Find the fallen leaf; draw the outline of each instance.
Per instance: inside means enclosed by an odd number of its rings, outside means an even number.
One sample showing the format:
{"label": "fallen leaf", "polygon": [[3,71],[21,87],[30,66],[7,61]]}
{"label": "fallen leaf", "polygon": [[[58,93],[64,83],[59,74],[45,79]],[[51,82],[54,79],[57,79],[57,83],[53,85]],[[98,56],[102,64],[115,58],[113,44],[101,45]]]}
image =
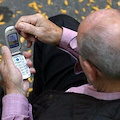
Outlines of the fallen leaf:
{"label": "fallen leaf", "polygon": [[0,25],[2,25],[6,24],[6,22],[0,22]]}
{"label": "fallen leaf", "polygon": [[82,20],[84,20],[86,18],[83,16],[81,16]]}
{"label": "fallen leaf", "polygon": [[20,37],[21,44],[22,43],[26,40],[22,37]]}
{"label": "fallen leaf", "polygon": [[84,8],[82,8],[83,12],[86,12],[86,9]]}
{"label": "fallen leaf", "polygon": [[18,14],[21,14],[23,12],[21,11],[17,11]]}
{"label": "fallen leaf", "polygon": [[65,0],[64,3],[67,7],[68,6],[68,2],[69,1]]}
{"label": "fallen leaf", "polygon": [[99,10],[98,6],[92,6],[92,9],[96,11]]}
{"label": "fallen leaf", "polygon": [[34,9],[36,10],[34,11],[41,13],[41,11],[38,6],[36,2],[31,2],[33,3],[29,3],[29,7],[33,8]]}
{"label": "fallen leaf", "polygon": [[80,0],[77,2],[83,2],[85,0]]}
{"label": "fallen leaf", "polygon": [[120,6],[120,1],[119,2],[118,0],[117,5]]}
{"label": "fallen leaf", "polygon": [[105,9],[111,9],[111,6],[110,5],[106,5]]}
{"label": "fallen leaf", "polygon": [[60,11],[62,12],[60,13],[67,14],[67,10],[61,9]]}
{"label": "fallen leaf", "polygon": [[76,8],[75,10],[75,14],[79,14],[78,10]]}
{"label": "fallen leaf", "polygon": [[4,2],[4,0],[0,0],[0,4]]}
{"label": "fallen leaf", "polygon": [[4,17],[4,14],[1,14],[0,17],[0,21],[2,21]]}
{"label": "fallen leaf", "polygon": [[110,5],[112,5],[112,0],[107,0],[107,3]]}
{"label": "fallen leaf", "polygon": [[14,14],[12,14],[12,18],[15,18],[17,16]]}
{"label": "fallen leaf", "polygon": [[29,53],[30,53],[33,51],[31,50],[26,51]]}
{"label": "fallen leaf", "polygon": [[94,0],[89,0],[90,3],[94,3]]}

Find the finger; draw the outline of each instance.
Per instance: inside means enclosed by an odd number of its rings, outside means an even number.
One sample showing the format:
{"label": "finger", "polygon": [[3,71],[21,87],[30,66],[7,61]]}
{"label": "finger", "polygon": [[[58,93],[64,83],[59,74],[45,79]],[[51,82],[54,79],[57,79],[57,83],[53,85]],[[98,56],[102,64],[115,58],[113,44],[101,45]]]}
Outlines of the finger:
{"label": "finger", "polygon": [[23,54],[25,58],[29,58],[32,57],[32,54],[28,52],[24,52],[21,54]]}
{"label": "finger", "polygon": [[35,68],[30,68],[30,73],[35,74],[36,72]]}
{"label": "finger", "polygon": [[19,24],[18,22],[17,29],[25,33],[28,33],[35,36],[38,36],[38,30],[39,32],[38,28],[39,29],[38,27],[28,23],[22,22],[20,22]]}
{"label": "finger", "polygon": [[33,35],[26,33],[22,32],[20,33],[21,35],[22,36],[26,39],[30,41],[35,42],[36,40],[36,39]]}
{"label": "finger", "polygon": [[25,38],[26,40],[28,38],[30,34],[22,32],[20,32],[21,36]]}
{"label": "finger", "polygon": [[36,40],[36,38],[34,36],[27,33],[22,32],[20,33],[22,37],[23,36],[27,41],[27,46],[29,49],[32,45],[32,42],[35,42]]}
{"label": "finger", "polygon": [[28,80],[24,80],[23,83],[24,81],[23,88],[24,92],[25,90],[25,94],[27,92],[30,86],[30,84]]}
{"label": "finger", "polygon": [[[24,22],[29,23],[35,25],[38,19],[39,16],[40,17],[42,15],[38,14],[33,14],[35,15],[22,16],[17,22],[15,26],[17,29],[17,26],[20,22]],[[38,17],[37,17],[37,16],[38,16]]]}
{"label": "finger", "polygon": [[11,52],[7,46],[4,46],[1,48],[2,52],[2,59],[5,64],[12,65],[13,63]]}
{"label": "finger", "polygon": [[30,59],[26,59],[27,65],[30,67],[34,66],[33,65],[32,61]]}
{"label": "finger", "polygon": [[27,46],[29,49],[32,45],[32,42],[31,41],[27,41]]}

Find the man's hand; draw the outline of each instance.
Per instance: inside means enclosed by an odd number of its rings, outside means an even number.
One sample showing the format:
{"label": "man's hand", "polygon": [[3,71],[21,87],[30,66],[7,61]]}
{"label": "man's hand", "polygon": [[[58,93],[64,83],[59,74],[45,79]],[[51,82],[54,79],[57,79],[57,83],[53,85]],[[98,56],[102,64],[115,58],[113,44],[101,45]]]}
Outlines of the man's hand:
{"label": "man's hand", "polygon": [[[15,66],[13,62],[11,53],[9,49],[7,48],[9,47],[3,46],[2,49],[2,61],[0,65],[0,73],[2,77],[2,86],[5,92],[5,94],[13,94],[11,93],[21,94],[25,96],[26,96],[27,91],[29,87],[29,83],[28,80],[23,80],[22,77],[21,73],[17,67]],[[29,53],[24,53],[24,57],[25,56],[28,58],[31,56]],[[31,66],[32,66],[32,62],[28,59],[27,62],[28,65]],[[33,68],[30,69],[31,73],[35,73],[35,69]]]}
{"label": "man's hand", "polygon": [[45,43],[51,44],[54,45],[59,45],[60,39],[61,41],[62,32],[62,28],[59,27],[44,17],[40,14],[34,14],[36,15],[25,16],[21,17],[17,22],[15,26],[20,32],[23,37],[27,39],[27,46],[31,48],[32,42],[36,41],[36,38],[41,41]]}

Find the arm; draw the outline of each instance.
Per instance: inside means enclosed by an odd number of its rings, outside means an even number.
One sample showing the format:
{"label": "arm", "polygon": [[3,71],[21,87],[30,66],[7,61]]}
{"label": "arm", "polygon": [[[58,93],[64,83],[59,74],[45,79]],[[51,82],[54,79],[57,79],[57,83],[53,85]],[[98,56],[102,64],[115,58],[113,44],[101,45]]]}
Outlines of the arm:
{"label": "arm", "polygon": [[59,46],[64,49],[68,51],[73,55],[78,58],[79,54],[78,53],[78,49],[76,35],[77,37],[77,32],[63,27],[63,30],[61,40]]}
{"label": "arm", "polygon": [[75,67],[75,73],[79,73],[82,69],[81,70],[80,62],[78,60],[78,55],[79,57],[78,50],[76,36],[77,36],[77,32],[71,30],[66,28],[61,28],[59,27],[49,20],[45,18],[40,14],[34,14],[36,15],[25,16],[21,17],[17,22],[15,26],[19,30],[21,35],[27,40],[27,44],[29,48],[33,44],[31,43],[36,41],[36,38],[42,42],[53,45],[56,45],[66,50],[70,53],[75,57],[77,61]]}
{"label": "arm", "polygon": [[[4,120],[15,120],[26,119],[26,118],[30,120],[32,119],[32,115],[31,108],[27,100],[26,95],[27,91],[29,87],[29,83],[28,80],[23,80],[20,72],[14,64],[13,62],[11,53],[7,46],[3,46],[2,49],[2,61],[0,65],[0,73],[2,77],[2,81],[1,84],[4,90],[5,94],[5,95],[2,100],[3,101],[3,105],[2,118]],[[24,55],[27,59],[28,58],[32,55],[28,53],[24,53]],[[27,60],[27,62],[28,66],[32,66],[32,64],[30,60]],[[30,69],[31,73],[35,73],[35,72],[34,68],[32,68]]]}
{"label": "arm", "polygon": [[48,44],[54,45],[58,45],[71,53],[75,56],[78,57],[78,52],[76,52],[77,48],[77,43],[76,39],[72,40],[76,35],[77,37],[77,32],[71,30],[66,28],[63,28],[63,29],[59,27],[49,20],[45,18],[40,14],[34,14],[36,15],[25,16],[21,17],[17,22],[15,26],[16,26],[16,27],[20,32],[23,37],[27,39],[28,47],[31,47],[32,43],[32,42],[36,41],[36,38],[41,41]]}
{"label": "arm", "polygon": [[4,95],[2,102],[3,100],[3,105],[2,116],[2,120],[24,120],[22,119],[32,120],[32,107],[28,102],[27,98],[22,95],[18,94],[10,94],[5,96]]}

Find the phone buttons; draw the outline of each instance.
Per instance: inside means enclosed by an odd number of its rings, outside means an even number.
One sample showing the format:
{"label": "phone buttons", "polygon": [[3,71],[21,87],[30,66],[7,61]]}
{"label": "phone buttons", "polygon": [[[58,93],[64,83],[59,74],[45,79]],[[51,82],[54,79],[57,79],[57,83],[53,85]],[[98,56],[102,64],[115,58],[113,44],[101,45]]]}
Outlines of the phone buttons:
{"label": "phone buttons", "polygon": [[19,58],[16,58],[16,61],[19,61]]}

